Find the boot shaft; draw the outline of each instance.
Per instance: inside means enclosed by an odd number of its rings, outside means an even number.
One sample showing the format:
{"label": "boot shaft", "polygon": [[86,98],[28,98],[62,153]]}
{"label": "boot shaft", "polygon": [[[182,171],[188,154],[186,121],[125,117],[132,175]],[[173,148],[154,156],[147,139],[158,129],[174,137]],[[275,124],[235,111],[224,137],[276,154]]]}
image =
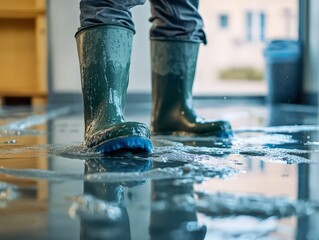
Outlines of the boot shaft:
{"label": "boot shaft", "polygon": [[[92,121],[99,121],[105,124],[111,124],[115,122],[123,122],[125,117],[123,117],[126,98],[126,94],[129,78],[129,71],[133,36],[134,32],[126,28],[114,25],[103,25],[82,29],[76,36],[81,75],[81,83],[83,95],[85,122],[86,131]],[[96,125],[100,125],[98,122]]]}
{"label": "boot shaft", "polygon": [[192,93],[193,84],[196,70],[196,66],[199,47],[199,43],[183,41],[171,41],[151,40],[151,47],[152,73],[152,99],[153,103],[152,112],[152,126],[156,128],[156,124],[160,122],[163,126],[168,121],[173,121],[173,119],[177,119],[183,109],[192,109],[193,102]]}
{"label": "boot shaft", "polygon": [[195,42],[179,41],[173,41],[151,40],[151,50],[152,72],[152,83],[155,91],[159,91],[162,89],[157,89],[157,86],[161,88],[158,84],[166,84],[162,81],[174,82],[172,83],[179,86],[176,89],[176,94],[182,94],[187,97],[192,90],[196,69],[197,60],[199,47],[199,43]]}

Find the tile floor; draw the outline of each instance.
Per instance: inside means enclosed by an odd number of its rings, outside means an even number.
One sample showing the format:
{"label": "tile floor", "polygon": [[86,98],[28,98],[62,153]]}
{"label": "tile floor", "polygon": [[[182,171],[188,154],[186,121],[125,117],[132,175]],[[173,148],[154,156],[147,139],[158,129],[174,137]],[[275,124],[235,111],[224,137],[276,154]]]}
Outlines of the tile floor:
{"label": "tile floor", "polygon": [[[152,138],[154,150],[150,156],[104,156],[89,151],[81,146],[83,135],[83,119],[80,106],[6,107],[0,109],[0,239],[137,239],[175,239],[285,239],[319,239],[319,134],[318,115],[316,107],[291,105],[268,106],[251,103],[230,103],[207,101],[198,104],[198,113],[207,118],[222,118],[230,121],[234,129],[234,138],[222,139],[211,137],[189,137],[157,136]],[[127,105],[127,119],[149,123],[150,106],[146,104]]]}

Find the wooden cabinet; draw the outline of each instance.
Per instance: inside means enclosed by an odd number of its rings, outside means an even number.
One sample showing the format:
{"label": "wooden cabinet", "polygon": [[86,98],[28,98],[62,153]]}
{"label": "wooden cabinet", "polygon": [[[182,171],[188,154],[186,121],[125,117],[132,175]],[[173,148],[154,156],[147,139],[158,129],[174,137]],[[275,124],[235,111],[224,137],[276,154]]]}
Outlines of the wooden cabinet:
{"label": "wooden cabinet", "polygon": [[33,103],[45,103],[47,95],[47,57],[46,34],[46,9],[45,0],[0,0],[0,90],[0,98],[13,97],[30,97]]}

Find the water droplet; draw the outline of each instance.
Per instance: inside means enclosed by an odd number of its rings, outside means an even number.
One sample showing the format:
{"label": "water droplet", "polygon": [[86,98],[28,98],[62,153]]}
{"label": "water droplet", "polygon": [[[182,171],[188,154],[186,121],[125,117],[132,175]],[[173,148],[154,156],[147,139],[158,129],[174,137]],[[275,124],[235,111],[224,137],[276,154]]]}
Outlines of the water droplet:
{"label": "water droplet", "polygon": [[10,140],[2,142],[0,143],[2,144],[16,144],[17,142],[17,141],[13,139],[14,140]]}

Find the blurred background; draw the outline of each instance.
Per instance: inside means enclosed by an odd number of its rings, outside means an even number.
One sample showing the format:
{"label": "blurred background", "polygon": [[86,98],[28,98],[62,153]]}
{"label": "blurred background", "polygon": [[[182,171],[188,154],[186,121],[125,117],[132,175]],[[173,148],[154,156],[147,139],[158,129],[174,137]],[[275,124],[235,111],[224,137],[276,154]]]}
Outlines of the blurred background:
{"label": "blurred background", "polygon": [[[227,0],[212,0],[208,1],[200,1],[200,11],[204,20],[205,28],[209,44],[201,46],[194,90],[195,97],[222,98],[233,98],[266,99],[278,84],[290,85],[296,90],[293,94],[300,95],[298,99],[291,102],[318,104],[317,100],[319,71],[317,67],[319,55],[319,34],[318,30],[319,20],[319,0],[239,0],[235,1]],[[60,102],[78,101],[81,96],[79,67],[74,36],[79,26],[79,0],[0,0],[0,69],[3,74],[1,79],[0,92],[2,102],[9,103],[14,98],[19,97],[20,101],[38,103],[49,101]],[[142,100],[149,99],[151,88],[150,50],[148,37],[149,29],[150,6],[148,2],[143,6],[138,6],[132,10],[137,32],[135,36],[129,90],[129,97]],[[282,77],[276,77],[279,73],[274,66],[277,62],[273,60],[273,52],[265,56],[264,52],[274,40],[288,41],[296,47],[292,51],[299,52],[293,58],[288,48],[278,50],[287,52],[278,52],[286,56],[281,64],[290,64],[290,69],[298,69],[298,73],[286,69]],[[280,80],[283,76],[289,80],[285,82]]]}
{"label": "blurred background", "polygon": [[[284,108],[234,107],[237,100],[250,100],[260,102],[318,104],[319,78],[319,0],[200,0],[200,11],[204,20],[209,45],[201,46],[194,90],[195,98],[200,100],[215,99],[232,106],[212,108],[211,100],[207,108],[202,108],[200,113],[212,119],[220,115],[230,121],[236,127],[318,124],[318,116],[314,106],[282,106]],[[66,104],[81,101],[80,72],[74,36],[79,26],[79,0],[0,0],[0,104],[6,105],[29,104]],[[77,115],[64,115],[49,122],[32,128],[36,132],[48,132],[47,135],[28,135],[14,136],[18,144],[9,136],[2,139],[2,149],[13,148],[13,152],[2,153],[1,166],[13,169],[39,169],[78,174],[84,172],[83,162],[76,159],[66,161],[64,157],[41,155],[41,149],[33,149],[34,145],[77,144],[83,139],[83,120]],[[83,194],[82,182],[75,184],[72,180],[65,183],[18,179],[12,179],[11,183],[27,187],[33,191],[22,203],[12,206],[7,212],[14,211],[17,215],[4,215],[6,219],[4,227],[15,233],[17,229],[29,228],[30,224],[36,223],[51,234],[70,234],[69,240],[80,234],[80,224],[70,221],[67,211],[69,203],[64,200],[65,194]],[[317,165],[271,165],[248,158],[247,174],[242,176],[243,182],[235,180],[223,184],[221,179],[217,184],[208,183],[212,190],[225,189],[231,191],[236,188],[243,191],[260,192],[260,185],[267,194],[278,194],[277,190],[295,198],[318,200],[317,182],[318,170]],[[129,102],[138,101],[150,104],[151,84],[149,29],[150,6],[147,0],[145,5],[133,8],[133,15],[136,25],[128,97]],[[45,114],[45,109],[18,110],[1,111],[1,125],[6,127],[7,122],[34,115]],[[300,133],[301,139],[293,134],[291,140],[296,140],[302,149],[317,150],[319,134],[305,131]],[[317,215],[308,219],[300,218],[296,224],[300,237],[295,239],[304,239],[303,231],[317,230],[319,220]],[[141,223],[141,219],[148,221],[148,214],[138,209],[144,217],[134,213],[132,220],[132,228],[139,234],[148,233],[148,224]],[[149,108],[145,109],[136,104],[130,111],[130,120],[149,122]],[[151,182],[138,189],[137,200],[150,198]],[[318,160],[315,150],[308,158],[314,161]],[[43,214],[35,221],[36,209]],[[293,144],[281,148],[296,148]],[[16,153],[16,147],[23,150]],[[49,114],[41,116],[52,116],[52,110]],[[225,185],[234,187],[229,190]],[[145,227],[144,231],[140,231],[140,227]],[[63,228],[69,232],[59,231]],[[27,151],[30,145],[32,152]]]}

